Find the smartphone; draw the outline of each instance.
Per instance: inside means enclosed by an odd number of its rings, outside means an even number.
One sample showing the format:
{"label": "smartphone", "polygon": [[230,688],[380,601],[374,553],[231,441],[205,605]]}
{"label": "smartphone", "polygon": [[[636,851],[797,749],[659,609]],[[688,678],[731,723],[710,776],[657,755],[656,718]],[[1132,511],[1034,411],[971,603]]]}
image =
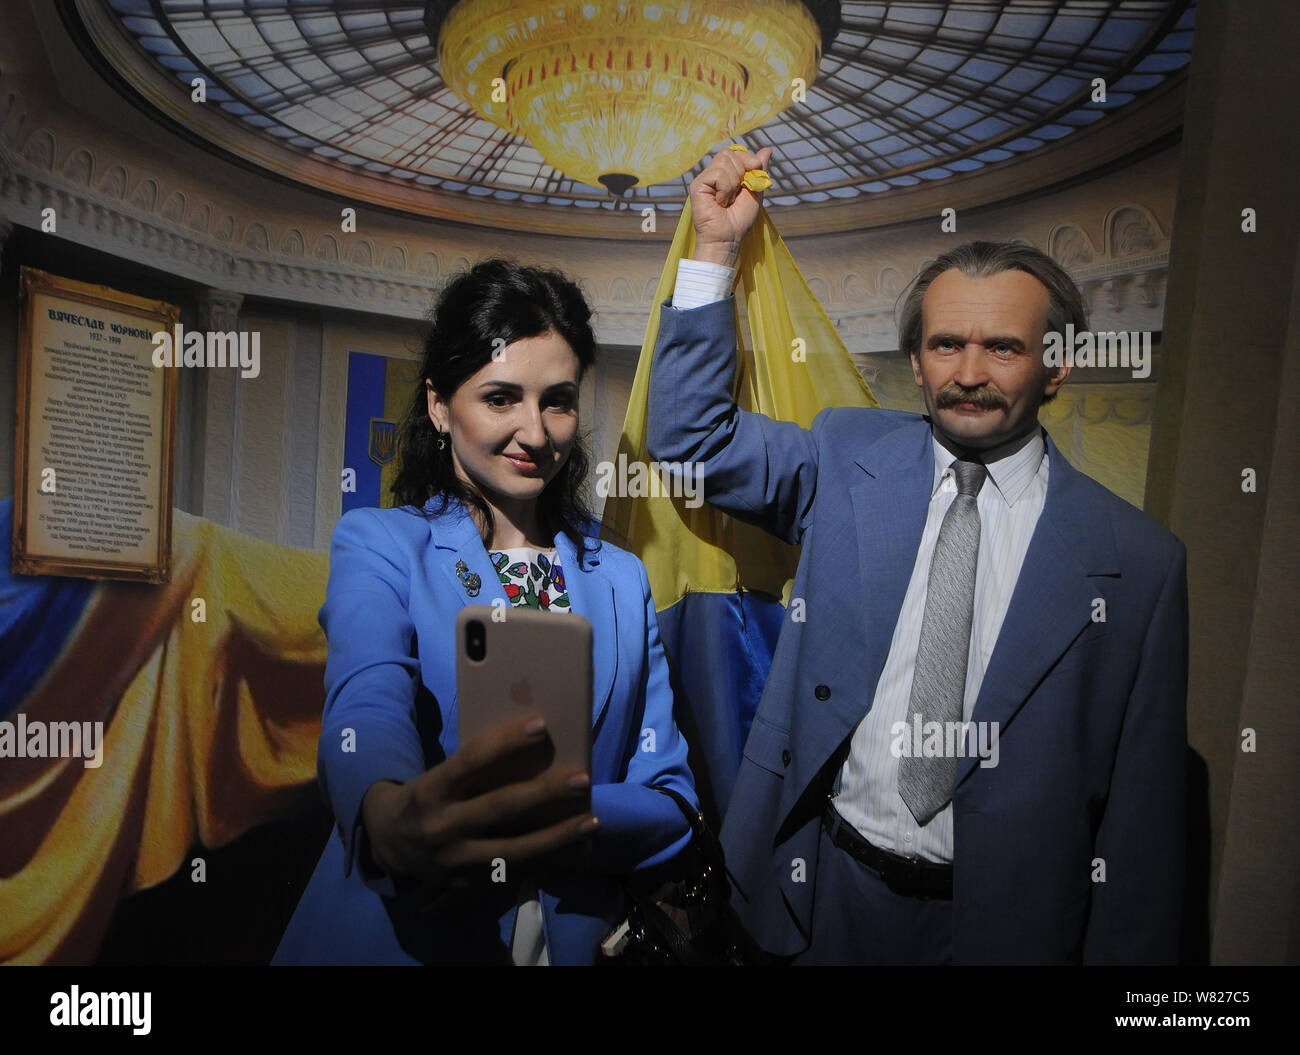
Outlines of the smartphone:
{"label": "smartphone", "polygon": [[[456,621],[458,742],[463,745],[483,733],[533,714],[546,720],[548,737],[536,746],[517,753],[492,774],[488,787],[530,779],[554,766],[581,767],[590,774],[593,703],[593,638],[591,624],[582,615],[499,606],[471,605],[461,610]],[[584,796],[574,795],[529,817],[524,829],[542,827],[590,810],[590,791]]]}

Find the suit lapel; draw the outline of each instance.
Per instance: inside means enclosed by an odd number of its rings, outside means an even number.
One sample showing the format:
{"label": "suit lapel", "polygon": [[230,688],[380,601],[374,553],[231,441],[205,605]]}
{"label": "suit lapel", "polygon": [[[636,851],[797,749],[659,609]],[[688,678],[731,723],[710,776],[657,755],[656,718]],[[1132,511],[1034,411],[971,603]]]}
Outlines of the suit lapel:
{"label": "suit lapel", "polygon": [[781,814],[787,817],[805,790],[870,709],[902,606],[926,520],[933,475],[933,454],[928,423],[920,419],[879,438],[853,459],[861,470],[848,485],[859,564],[856,576],[844,563],[849,539],[813,540],[813,546],[830,547],[814,556],[819,565],[829,561],[832,566],[820,584],[824,599],[821,610],[834,613],[845,622],[824,638],[825,657],[842,668],[836,673],[845,691],[834,692],[824,705],[796,709],[792,718],[794,734],[801,746],[782,788]]}
{"label": "suit lapel", "polygon": [[441,514],[431,513],[436,500],[432,498],[425,508],[432,543],[441,551],[438,557],[439,573],[451,596],[457,598],[457,610],[470,604],[492,605],[494,601],[509,602],[473,519],[459,500],[451,499]]}
{"label": "suit lapel", "polygon": [[554,539],[570,600],[571,611],[583,616],[591,623],[593,632],[593,725],[598,723],[609,702],[617,669],[618,655],[618,639],[613,587],[601,562],[603,546],[583,554],[581,561],[573,542],[562,532],[558,532]]}
{"label": "suit lapel", "polygon": [[893,627],[897,624],[924,529],[932,487],[934,460],[928,423],[919,422],[914,426],[888,433],[855,460],[865,475],[850,488],[857,537],[859,562],[858,605],[866,647],[864,656],[866,676],[862,695],[852,701],[852,711],[843,715],[849,729],[855,727],[868,708],[890,647]]}
{"label": "suit lapel", "polygon": [[[1033,534],[972,713],[972,722],[997,723],[1000,736],[1046,673],[1091,621],[1094,599],[1099,594],[1092,577],[1119,573],[1109,521],[1090,499],[1091,483],[1068,464],[1048,435],[1049,478],[1047,499]],[[957,782],[963,781],[980,761],[973,752],[959,760]]]}

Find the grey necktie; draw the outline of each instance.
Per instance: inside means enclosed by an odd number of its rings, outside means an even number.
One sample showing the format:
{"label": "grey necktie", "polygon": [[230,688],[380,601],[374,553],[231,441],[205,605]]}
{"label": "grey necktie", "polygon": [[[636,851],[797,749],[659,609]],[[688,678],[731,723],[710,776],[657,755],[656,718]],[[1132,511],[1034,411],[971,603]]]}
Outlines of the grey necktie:
{"label": "grey necktie", "polygon": [[[959,460],[953,465],[958,491],[941,524],[930,567],[926,599],[908,713],[909,737],[915,727],[915,715],[919,714],[923,732],[927,722],[961,722],[972,625],[975,581],[981,527],[976,497],[988,474],[983,464]],[[898,792],[919,824],[927,824],[950,800],[957,770],[957,756],[917,757],[918,744],[912,743],[912,755],[901,757],[898,772]]]}

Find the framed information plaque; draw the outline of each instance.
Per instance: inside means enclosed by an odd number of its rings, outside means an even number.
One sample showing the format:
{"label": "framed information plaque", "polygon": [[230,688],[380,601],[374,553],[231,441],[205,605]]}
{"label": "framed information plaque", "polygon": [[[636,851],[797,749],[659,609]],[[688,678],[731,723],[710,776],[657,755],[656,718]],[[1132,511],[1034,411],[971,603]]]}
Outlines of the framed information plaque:
{"label": "framed information plaque", "polygon": [[21,271],[21,314],[18,359],[12,571],[19,574],[49,574],[165,583],[170,579],[172,508],[177,382],[175,369],[155,366],[153,334],[170,332],[180,319],[178,307],[23,267]]}

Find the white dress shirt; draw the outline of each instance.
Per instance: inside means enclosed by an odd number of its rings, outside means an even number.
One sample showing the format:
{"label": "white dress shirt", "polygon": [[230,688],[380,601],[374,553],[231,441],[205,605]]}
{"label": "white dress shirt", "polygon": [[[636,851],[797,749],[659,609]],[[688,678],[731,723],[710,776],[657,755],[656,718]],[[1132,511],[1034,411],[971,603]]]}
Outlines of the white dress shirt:
{"label": "white dress shirt", "polygon": [[[894,724],[909,721],[909,704],[927,592],[930,563],[943,519],[958,490],[951,465],[956,458],[932,437],[935,460],[933,491],[915,563],[871,708],[853,733],[850,751],[838,775],[833,795],[834,808],[871,844],[897,853],[942,862],[952,862],[953,822],[951,802],[921,828],[897,791],[899,760],[891,751]],[[989,474],[976,499],[981,525],[971,636],[963,704],[963,719],[969,721],[1047,492],[1048,461],[1041,431],[1037,429],[1018,450],[985,463]]]}
{"label": "white dress shirt", "polygon": [[672,306],[680,310],[689,310],[724,298],[729,291],[736,275],[736,268],[686,258],[679,261],[672,302]]}
{"label": "white dress shirt", "polygon": [[[898,760],[891,751],[894,723],[907,721],[931,560],[942,520],[958,490],[951,466],[956,458],[932,437],[935,462],[931,500],[914,567],[871,708],[853,733],[850,751],[835,781],[833,800],[837,811],[869,842],[895,853],[951,863],[953,843],[951,803],[921,828],[897,792]],[[1036,524],[1046,502],[1049,461],[1040,429],[1006,451],[987,454],[988,476],[977,497],[981,528],[963,715],[969,721]],[[686,311],[725,297],[735,277],[735,269],[700,261],[681,259],[671,305]]]}

